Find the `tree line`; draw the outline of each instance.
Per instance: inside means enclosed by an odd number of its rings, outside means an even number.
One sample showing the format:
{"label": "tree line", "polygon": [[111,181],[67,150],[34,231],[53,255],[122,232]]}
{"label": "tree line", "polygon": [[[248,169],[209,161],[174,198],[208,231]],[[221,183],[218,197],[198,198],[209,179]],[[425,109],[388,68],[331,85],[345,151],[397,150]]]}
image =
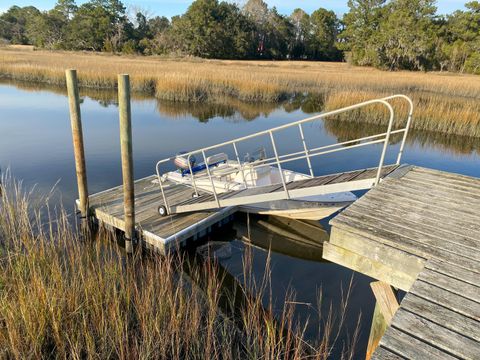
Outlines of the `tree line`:
{"label": "tree line", "polygon": [[346,60],[356,65],[366,65],[393,70],[445,70],[463,72],[480,73],[480,2],[473,1],[466,4],[466,8],[444,16],[438,15],[434,0],[348,0],[349,10],[340,20],[333,11],[321,8],[310,14],[299,8],[288,16],[280,14],[275,7],[271,8],[262,0],[250,0],[237,3],[215,0],[194,0],[184,14],[170,19],[160,16],[150,16],[143,10],[128,11],[120,0],[91,0],[79,6],[72,0],[58,0],[53,9],[43,12],[33,6],[21,7],[13,6],[0,16],[0,39],[13,44],[29,44],[48,49],[103,51],[133,54],[156,55],[171,54],[196,56],[206,58],[231,59],[294,59],[335,61]]}

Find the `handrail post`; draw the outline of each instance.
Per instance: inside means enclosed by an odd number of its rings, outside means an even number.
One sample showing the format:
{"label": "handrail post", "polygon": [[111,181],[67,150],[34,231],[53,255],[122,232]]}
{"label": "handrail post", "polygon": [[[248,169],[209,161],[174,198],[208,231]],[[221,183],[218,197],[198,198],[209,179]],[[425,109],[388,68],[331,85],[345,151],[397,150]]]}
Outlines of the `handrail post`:
{"label": "handrail post", "polygon": [[412,106],[408,116],[407,122],[402,140],[399,151],[396,164],[399,165],[400,165],[401,160],[403,153],[406,141],[409,131],[410,126],[412,121],[413,113],[413,106]]}
{"label": "handrail post", "polygon": [[211,183],[214,196],[216,202],[219,209],[221,207],[220,204],[216,191],[213,179],[210,172],[209,167],[209,163],[208,165],[207,160],[204,149],[203,151],[202,149],[202,154],[206,167],[207,173]]}
{"label": "handrail post", "polygon": [[133,168],[132,143],[131,109],[130,104],[130,88],[129,75],[123,74],[118,76],[118,93],[119,109],[120,131],[121,149],[122,171],[124,196],[125,248],[127,253],[133,252],[133,242],[135,239],[135,216],[134,191]]}
{"label": "handrail post", "polygon": [[399,165],[403,154],[404,148],[411,124],[413,116],[414,108],[414,104],[411,98],[405,95],[401,94],[398,94],[390,96],[381,99],[385,101],[391,100],[397,98],[401,98],[407,101],[409,105],[409,111],[407,119],[407,122],[404,129],[403,130],[404,134],[402,140],[397,158],[397,160],[396,164]]}
{"label": "handrail post", "polygon": [[390,113],[390,117],[388,126],[385,138],[384,144],[381,155],[378,168],[376,177],[374,185],[378,185],[380,181],[381,174],[385,158],[386,153],[389,143],[391,131],[393,126],[394,116],[394,112],[393,108],[389,102],[382,100],[381,102],[389,109]]}
{"label": "handrail post", "polygon": [[285,180],[283,172],[278,156],[278,154],[274,138],[273,133],[272,131],[269,131],[270,137],[272,144],[276,160],[277,164],[280,174],[282,182],[282,183],[286,196],[287,199],[290,199],[289,191],[288,191]]}
{"label": "handrail post", "polygon": [[89,210],[88,191],[85,155],[84,148],[83,135],[80,106],[77,73],[75,69],[68,69],[66,72],[66,81],[69,103],[71,126],[74,150],[75,163],[77,182],[79,197],[79,208],[82,218],[87,219]]}
{"label": "handrail post", "polygon": [[298,124],[301,138],[305,152],[307,162],[311,177],[313,178],[314,177],[314,173],[313,171],[311,162],[308,149],[306,145],[302,124]]}
{"label": "handrail post", "polygon": [[243,181],[246,189],[247,187],[248,189],[248,184],[247,184],[245,175],[243,167],[241,163],[238,151],[236,144],[236,142],[232,142],[236,158],[241,172]]}
{"label": "handrail post", "polygon": [[192,155],[193,154],[189,154],[187,158],[187,160],[189,168],[191,179],[192,184],[194,189],[195,195],[197,198],[199,195],[196,185],[195,178],[192,168],[190,159]]}
{"label": "handrail post", "polygon": [[165,206],[167,210],[167,214],[168,213],[172,212],[165,194],[160,173],[159,166],[161,162],[160,160],[158,163],[157,161],[156,168],[157,176],[159,183],[163,201],[164,201],[164,206]]}

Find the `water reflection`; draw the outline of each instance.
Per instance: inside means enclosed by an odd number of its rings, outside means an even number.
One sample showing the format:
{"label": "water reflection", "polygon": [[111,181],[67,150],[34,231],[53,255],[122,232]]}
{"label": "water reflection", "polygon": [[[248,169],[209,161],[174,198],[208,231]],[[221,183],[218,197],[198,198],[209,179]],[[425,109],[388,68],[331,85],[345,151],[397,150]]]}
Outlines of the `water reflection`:
{"label": "water reflection", "polygon": [[[433,148],[445,152],[461,155],[476,154],[480,154],[480,142],[478,138],[472,137],[448,135],[442,133],[418,130],[412,129],[409,133],[407,140],[407,144],[414,145],[418,145],[425,148]],[[346,121],[326,120],[324,124],[326,131],[337,138],[339,142],[347,141],[352,139],[364,137],[381,133],[385,131],[385,127],[383,126],[365,123],[350,122]],[[401,135],[396,135],[391,138],[391,144],[398,144],[401,140]]]}
{"label": "water reflection", "polygon": [[[324,97],[317,94],[296,94],[289,99],[279,104],[273,103],[247,103],[234,98],[222,98],[215,102],[175,102],[156,99],[152,96],[141,93],[132,93],[132,99],[135,101],[150,101],[155,100],[157,104],[156,108],[159,114],[173,118],[193,117],[201,122],[207,122],[213,118],[220,117],[237,121],[251,121],[256,119],[261,116],[266,117],[279,108],[289,113],[299,110],[307,114],[323,111]],[[97,102],[103,107],[113,106],[117,106],[118,104],[116,91],[111,89],[97,89],[81,88],[80,93],[82,103],[88,98]],[[47,91],[53,93],[66,96],[66,89],[62,87],[53,85],[45,84],[21,82],[8,80],[0,80],[0,84],[6,84],[14,86],[18,89],[31,92]]]}
{"label": "water reflection", "polygon": [[[309,94],[299,93],[279,104],[269,103],[246,103],[233,98],[224,98],[216,102],[200,103],[174,102],[155,99],[149,95],[138,93],[134,93],[131,98],[136,102],[156,101],[156,109],[160,115],[173,119],[183,119],[187,117],[195,118],[202,124],[216,118],[220,118],[233,123],[256,120],[260,117],[267,117],[279,109],[288,114],[299,110],[305,114],[314,114],[322,111],[325,103],[325,96],[321,94]],[[451,152],[455,154],[478,154],[480,150],[480,143],[477,138],[462,136],[457,136],[427,131],[412,130],[407,140],[408,144],[417,144],[423,147],[432,147],[439,150]],[[380,133],[385,131],[385,127],[373,124],[335,120],[327,120],[324,124],[325,130],[340,142]],[[103,107],[117,106],[116,91],[109,89],[83,89],[80,92],[82,104],[87,98],[93,100]],[[53,85],[22,82],[7,80],[0,80],[0,84],[7,84],[24,91],[33,92],[46,91],[61,95],[66,95],[66,90],[62,87]],[[391,141],[394,145],[401,140],[401,136],[394,136]]]}
{"label": "water reflection", "polygon": [[236,238],[251,246],[257,247],[264,250],[286,255],[296,258],[306,260],[323,262],[322,256],[323,243],[328,240],[328,233],[318,222],[312,221],[303,221],[272,216],[267,217],[263,216],[248,215],[244,214],[242,221],[235,222],[234,227],[236,231]]}

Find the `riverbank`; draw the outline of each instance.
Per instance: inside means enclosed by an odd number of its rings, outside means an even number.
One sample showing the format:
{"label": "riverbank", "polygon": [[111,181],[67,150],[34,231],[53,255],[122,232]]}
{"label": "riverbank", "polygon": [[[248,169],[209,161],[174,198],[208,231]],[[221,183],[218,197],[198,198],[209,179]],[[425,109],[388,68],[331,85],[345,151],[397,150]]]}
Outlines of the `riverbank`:
{"label": "riverbank", "polygon": [[[80,87],[114,89],[118,73],[130,73],[132,86],[135,92],[149,94],[163,100],[194,103],[232,98],[247,102],[258,102],[275,103],[287,100],[298,94],[316,94],[321,97],[325,109],[331,109],[355,103],[360,100],[398,93],[403,93],[412,97],[416,105],[414,128],[419,129],[466,136],[480,136],[480,76],[444,73],[386,72],[370,68],[354,67],[345,63],[252,61],[230,61],[191,59],[175,59],[155,57],[123,56],[89,53],[35,51],[31,52],[5,49],[0,49],[0,77],[22,81],[64,85],[64,69],[75,68],[79,71]],[[383,110],[373,107],[368,111],[349,117],[348,121],[378,123],[383,123]]]}

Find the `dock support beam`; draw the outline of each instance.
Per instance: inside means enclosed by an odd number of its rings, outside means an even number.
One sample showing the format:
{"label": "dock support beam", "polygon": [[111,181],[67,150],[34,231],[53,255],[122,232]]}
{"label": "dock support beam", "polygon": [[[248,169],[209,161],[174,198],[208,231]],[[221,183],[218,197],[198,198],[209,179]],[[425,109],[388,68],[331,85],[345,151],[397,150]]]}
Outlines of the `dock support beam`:
{"label": "dock support beam", "polygon": [[123,180],[124,202],[125,241],[125,249],[127,253],[133,252],[133,242],[135,239],[135,226],[134,193],[133,168],[132,143],[131,109],[130,104],[130,88],[129,75],[123,74],[118,76],[118,92],[119,110],[120,132],[121,152],[122,172]]}
{"label": "dock support beam", "polygon": [[378,346],[381,338],[390,324],[395,313],[400,308],[392,288],[389,284],[379,281],[370,284],[376,299],[376,303],[372,321],[366,356],[366,360],[369,360]]}
{"label": "dock support beam", "polygon": [[72,134],[74,150],[75,163],[77,180],[79,197],[79,208],[82,218],[87,219],[89,210],[88,199],[88,191],[86,169],[82,127],[80,107],[79,91],[78,88],[77,74],[76,70],[70,69],[66,71],[66,81],[69,103],[70,114]]}

